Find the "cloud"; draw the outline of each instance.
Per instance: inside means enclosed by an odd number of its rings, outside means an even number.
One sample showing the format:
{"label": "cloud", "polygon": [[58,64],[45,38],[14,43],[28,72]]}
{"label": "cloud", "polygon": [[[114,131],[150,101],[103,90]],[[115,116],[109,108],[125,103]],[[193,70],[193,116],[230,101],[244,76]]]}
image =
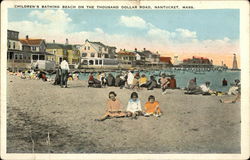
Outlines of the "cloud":
{"label": "cloud", "polygon": [[120,19],[120,23],[121,25],[125,25],[126,27],[137,28],[146,28],[147,26],[147,24],[145,20],[137,16],[130,16],[132,17],[125,16],[121,16]]}
{"label": "cloud", "polygon": [[[45,37],[43,38],[50,37],[56,35],[64,35],[64,34],[72,31],[75,25],[71,24],[70,24],[72,20],[67,13],[66,13],[62,10],[58,9],[60,10],[47,10],[39,11],[37,10],[30,12],[29,17],[30,17],[35,20],[33,21],[23,21],[9,22],[8,24],[8,28],[11,29],[15,30],[20,31],[20,33],[28,34],[32,36],[41,37]],[[23,37],[25,35],[19,34]]]}
{"label": "cloud", "polygon": [[196,32],[192,31],[191,31],[187,29],[177,28],[179,29],[176,29],[177,34],[179,34],[181,38],[186,39],[193,39],[197,38]]}

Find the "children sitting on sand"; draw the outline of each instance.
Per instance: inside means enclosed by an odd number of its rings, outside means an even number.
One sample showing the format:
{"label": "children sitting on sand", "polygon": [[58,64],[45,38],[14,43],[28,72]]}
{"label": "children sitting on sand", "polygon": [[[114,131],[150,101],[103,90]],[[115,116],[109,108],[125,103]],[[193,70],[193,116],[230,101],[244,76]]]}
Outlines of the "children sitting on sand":
{"label": "children sitting on sand", "polygon": [[137,116],[142,115],[143,115],[142,113],[141,104],[140,100],[138,98],[138,94],[136,92],[132,92],[131,96],[128,103],[127,108],[128,116],[130,117],[131,115],[132,119],[137,119]]}
{"label": "children sitting on sand", "polygon": [[160,108],[159,107],[159,102],[157,101],[155,101],[155,97],[152,95],[151,94],[148,98],[148,103],[147,101],[144,107],[145,108],[145,112],[144,116],[149,116],[153,115],[157,117],[161,116],[162,112]]}
{"label": "children sitting on sand", "polygon": [[94,119],[97,121],[102,121],[108,118],[116,118],[123,117],[127,116],[127,113],[123,111],[122,112],[123,108],[121,102],[115,97],[117,96],[115,92],[111,91],[110,93],[109,91],[109,99],[106,104],[107,105],[106,112],[103,117],[102,117],[99,119]]}

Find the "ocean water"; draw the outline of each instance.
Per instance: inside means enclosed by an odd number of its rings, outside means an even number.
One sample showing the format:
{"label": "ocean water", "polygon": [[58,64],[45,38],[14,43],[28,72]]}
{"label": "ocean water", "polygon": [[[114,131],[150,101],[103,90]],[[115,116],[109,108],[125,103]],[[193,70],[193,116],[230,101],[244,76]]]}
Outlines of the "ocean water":
{"label": "ocean water", "polygon": [[[158,79],[160,74],[165,73],[168,75],[175,75],[175,78],[177,83],[177,87],[184,88],[186,87],[190,79],[193,79],[195,76],[197,81],[197,85],[199,85],[203,84],[207,81],[211,82],[210,83],[210,88],[217,91],[222,91],[224,92],[229,90],[231,82],[233,84],[235,79],[239,79],[240,81],[240,71],[211,71],[196,73],[188,71],[176,71],[162,70],[160,71],[144,71],[140,72],[139,71],[140,75],[144,74],[149,78],[150,75],[154,75],[158,81]],[[80,73],[79,78],[82,80],[88,80],[90,73]],[[228,82],[228,86],[222,86],[222,81],[224,77]],[[120,73],[118,72],[109,72],[105,74],[111,73],[115,76]],[[98,75],[96,74],[98,73],[93,73],[94,76]]]}

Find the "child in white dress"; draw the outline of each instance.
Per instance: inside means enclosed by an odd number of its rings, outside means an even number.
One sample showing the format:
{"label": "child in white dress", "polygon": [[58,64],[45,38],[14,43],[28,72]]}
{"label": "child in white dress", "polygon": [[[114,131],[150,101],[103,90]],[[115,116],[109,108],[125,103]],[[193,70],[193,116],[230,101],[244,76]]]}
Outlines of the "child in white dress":
{"label": "child in white dress", "polygon": [[134,91],[131,95],[131,96],[128,103],[127,108],[128,116],[131,116],[133,120],[134,119],[137,119],[137,116],[142,115],[141,103],[139,99],[138,98],[138,94],[135,92]]}

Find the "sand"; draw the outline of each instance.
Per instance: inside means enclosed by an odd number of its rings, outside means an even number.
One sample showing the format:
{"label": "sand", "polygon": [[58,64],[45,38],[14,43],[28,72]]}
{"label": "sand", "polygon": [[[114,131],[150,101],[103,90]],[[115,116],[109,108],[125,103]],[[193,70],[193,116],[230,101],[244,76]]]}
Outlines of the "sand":
{"label": "sand", "polygon": [[55,86],[50,82],[44,82],[40,80],[23,80],[18,77],[12,76],[8,76],[7,96],[8,100],[7,105],[7,153],[29,153],[33,152],[40,153],[240,153],[240,103],[230,104],[220,104],[219,98],[229,98],[229,96],[224,96],[220,97],[214,96],[190,95],[185,95],[183,90],[168,90],[167,95],[162,95],[160,89],[156,89],[152,91],[142,90],[138,92],[142,104],[145,104],[148,96],[153,94],[160,103],[160,106],[164,113],[163,117],[139,117],[136,121],[128,118],[110,119],[101,122],[93,121],[104,114],[105,104],[109,91],[114,91],[118,94],[117,98],[121,100],[125,108],[132,90],[115,88],[116,87],[100,88],[87,88],[86,81],[69,81],[70,88],[62,88]]}

